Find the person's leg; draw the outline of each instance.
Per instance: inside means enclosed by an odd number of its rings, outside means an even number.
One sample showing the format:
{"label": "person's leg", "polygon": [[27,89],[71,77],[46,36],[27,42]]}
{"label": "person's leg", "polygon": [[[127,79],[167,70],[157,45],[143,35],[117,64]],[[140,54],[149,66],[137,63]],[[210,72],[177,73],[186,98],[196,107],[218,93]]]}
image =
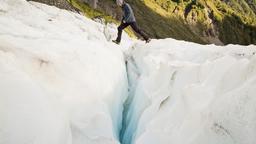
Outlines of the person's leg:
{"label": "person's leg", "polygon": [[136,22],[132,22],[134,23],[131,23],[131,27],[132,27],[134,31],[142,36],[144,40],[148,41],[149,39],[149,37],[138,27]]}
{"label": "person's leg", "polygon": [[121,42],[121,38],[123,29],[124,29],[131,24],[127,23],[121,23],[121,24],[118,28],[118,35],[116,40],[119,44]]}

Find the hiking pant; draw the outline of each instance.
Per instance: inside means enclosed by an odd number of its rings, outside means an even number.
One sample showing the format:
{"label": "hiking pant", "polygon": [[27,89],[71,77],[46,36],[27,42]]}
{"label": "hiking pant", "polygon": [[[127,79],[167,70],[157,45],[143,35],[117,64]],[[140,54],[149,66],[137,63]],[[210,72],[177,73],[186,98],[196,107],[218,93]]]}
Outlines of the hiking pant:
{"label": "hiking pant", "polygon": [[118,42],[122,41],[121,40],[122,33],[123,29],[124,29],[129,26],[131,26],[133,30],[144,38],[144,40],[148,40],[149,39],[147,35],[138,27],[136,22],[127,23],[123,23],[123,21],[120,26],[118,28],[118,36],[116,40]]}

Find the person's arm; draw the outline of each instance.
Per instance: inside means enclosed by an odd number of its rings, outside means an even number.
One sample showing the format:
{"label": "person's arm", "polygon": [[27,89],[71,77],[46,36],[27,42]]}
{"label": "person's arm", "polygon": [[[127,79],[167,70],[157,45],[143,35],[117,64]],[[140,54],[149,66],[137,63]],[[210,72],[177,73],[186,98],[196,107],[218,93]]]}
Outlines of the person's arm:
{"label": "person's arm", "polygon": [[123,15],[121,22],[121,23],[125,23],[124,18],[124,17]]}
{"label": "person's arm", "polygon": [[131,15],[131,11],[128,5],[126,4],[125,4],[123,9],[124,11],[124,15],[122,20],[123,24],[124,22],[125,24]]}

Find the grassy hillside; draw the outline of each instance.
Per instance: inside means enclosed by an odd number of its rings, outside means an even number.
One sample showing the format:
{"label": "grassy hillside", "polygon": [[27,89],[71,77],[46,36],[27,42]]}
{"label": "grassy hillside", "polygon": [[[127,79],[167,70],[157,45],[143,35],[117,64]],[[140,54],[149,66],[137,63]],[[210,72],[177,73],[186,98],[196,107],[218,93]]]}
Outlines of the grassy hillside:
{"label": "grassy hillside", "polygon": [[[66,0],[77,9],[81,11],[84,15],[92,19],[104,19],[105,23],[114,23],[118,25],[120,22],[118,21],[116,17],[112,16],[112,15],[107,13],[106,10],[102,9],[94,9],[88,4],[80,0]],[[103,4],[105,6],[110,6],[112,5],[116,7],[116,8],[111,9],[111,12],[115,11],[115,13],[121,13],[123,12],[119,9],[118,9],[113,0],[104,0],[104,3],[100,3]],[[125,30],[131,37],[136,37],[134,32],[133,32],[131,28],[129,28]],[[121,17],[120,15],[119,17]]]}
{"label": "grassy hillside", "polygon": [[[133,7],[139,26],[143,29],[153,38],[164,38],[171,37],[177,39],[191,41],[204,44],[209,43],[224,44],[228,44],[230,43],[247,45],[248,44],[256,44],[256,0],[126,0]],[[99,0],[97,10],[93,9],[87,4],[78,0],[69,0],[73,5],[83,11],[88,16],[92,18],[95,17],[101,17],[107,20],[105,21],[118,23],[121,18],[121,10],[116,5],[114,0]],[[130,34],[132,34],[131,30],[128,30]]]}
{"label": "grassy hillside", "polygon": [[[256,44],[256,20],[255,9],[252,7],[256,5],[255,1],[235,0],[180,0],[148,0],[144,2],[148,7],[152,7],[156,4],[166,11],[164,13],[169,14],[174,17],[180,17],[186,25],[185,27],[190,27],[191,30],[194,30],[195,34],[200,37],[207,41],[207,37],[209,38],[214,37],[218,38],[221,42],[225,44],[234,43],[245,44],[243,45],[254,43],[252,44]],[[211,42],[210,38],[207,42]]]}

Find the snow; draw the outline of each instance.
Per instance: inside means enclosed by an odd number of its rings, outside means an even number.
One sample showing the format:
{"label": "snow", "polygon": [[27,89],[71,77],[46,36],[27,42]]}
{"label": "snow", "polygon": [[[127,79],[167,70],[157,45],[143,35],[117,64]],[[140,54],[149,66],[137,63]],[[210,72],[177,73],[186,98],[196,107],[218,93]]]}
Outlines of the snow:
{"label": "snow", "polygon": [[123,139],[123,143],[127,144],[131,143],[136,144],[154,144],[158,143],[165,144],[218,144],[252,144],[256,143],[256,104],[256,47],[252,45],[245,47],[234,45],[229,45],[224,47],[220,47],[212,45],[202,45],[169,39],[163,40],[154,40],[148,45],[138,44],[131,52],[131,56],[128,66],[129,78],[131,82],[133,95],[129,101],[130,105],[126,116],[127,122],[126,126],[127,128]]}
{"label": "snow", "polygon": [[116,25],[112,24],[103,25],[77,14],[42,4],[23,0],[0,0],[0,122],[0,144],[21,144],[25,143],[46,144],[168,144],[256,144],[256,49],[255,45],[246,46],[233,45],[223,46],[203,45],[171,39],[153,40],[148,44],[138,40],[131,40],[125,32],[121,46],[109,42],[116,37]]}
{"label": "snow", "polygon": [[80,15],[56,8],[41,4],[22,0],[1,0],[0,25],[0,78],[0,144],[7,144],[31,143],[40,144],[80,144],[85,143],[96,144],[119,143],[118,138],[122,120],[122,106],[127,96],[127,77],[123,54],[119,47],[107,41],[103,31],[108,29],[111,30],[111,26],[105,26],[87,19]]}

